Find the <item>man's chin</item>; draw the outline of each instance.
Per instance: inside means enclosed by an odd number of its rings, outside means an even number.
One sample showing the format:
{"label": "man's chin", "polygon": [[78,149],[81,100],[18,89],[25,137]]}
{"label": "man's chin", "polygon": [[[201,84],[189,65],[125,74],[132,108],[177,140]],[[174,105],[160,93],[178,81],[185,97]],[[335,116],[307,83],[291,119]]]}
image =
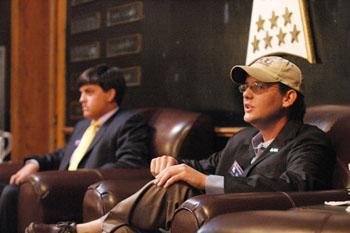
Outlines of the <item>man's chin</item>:
{"label": "man's chin", "polygon": [[250,124],[254,121],[252,117],[248,115],[247,117],[247,114],[245,114],[243,119],[245,122]]}
{"label": "man's chin", "polygon": [[88,112],[83,112],[83,116],[86,120],[87,119],[91,118],[91,114],[87,113]]}

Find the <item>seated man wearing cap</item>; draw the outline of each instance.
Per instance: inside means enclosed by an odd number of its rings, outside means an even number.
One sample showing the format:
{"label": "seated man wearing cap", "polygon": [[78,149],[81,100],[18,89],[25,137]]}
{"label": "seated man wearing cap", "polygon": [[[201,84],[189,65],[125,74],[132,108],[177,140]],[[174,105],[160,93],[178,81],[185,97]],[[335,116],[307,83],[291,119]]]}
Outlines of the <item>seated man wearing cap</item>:
{"label": "seated man wearing cap", "polygon": [[155,178],[136,193],[118,204],[106,215],[94,221],[82,224],[66,223],[54,225],[37,224],[33,223],[27,228],[26,232],[122,232],[154,231],[161,228],[168,230],[176,208],[187,199],[197,194],[215,194],[237,192],[264,191],[301,191],[326,189],[331,187],[331,181],[335,159],[335,155],[330,142],[325,133],[315,127],[303,123],[305,108],[303,93],[304,93],[301,71],[296,65],[285,59],[273,56],[261,58],[249,66],[234,66],[231,72],[232,81],[239,84],[239,90],[243,94],[244,120],[253,126],[238,133],[230,139],[224,149],[211,155],[208,159],[197,161],[178,161],[171,157],[164,156],[153,159],[151,163],[151,171]]}

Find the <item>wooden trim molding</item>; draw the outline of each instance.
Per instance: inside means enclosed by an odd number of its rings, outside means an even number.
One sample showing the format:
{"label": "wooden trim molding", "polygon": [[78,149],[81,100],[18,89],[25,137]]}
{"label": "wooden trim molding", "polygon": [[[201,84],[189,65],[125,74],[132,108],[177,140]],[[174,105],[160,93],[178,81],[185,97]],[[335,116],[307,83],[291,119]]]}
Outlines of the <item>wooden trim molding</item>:
{"label": "wooden trim molding", "polygon": [[56,99],[57,103],[56,112],[57,125],[56,132],[56,143],[55,148],[63,147],[65,144],[65,136],[63,132],[63,129],[65,125],[65,115],[66,111],[65,106],[66,98],[66,88],[65,90],[66,84],[65,80],[66,70],[66,34],[67,4],[67,0],[59,0],[61,1],[56,1],[57,5],[56,9],[57,9],[56,23],[57,27],[57,44],[56,42],[57,47],[56,51],[57,57],[57,74],[56,72],[57,80],[56,91],[57,95]]}
{"label": "wooden trim molding", "polygon": [[215,129],[214,129],[217,136],[226,137],[231,137],[233,136],[241,130],[245,128],[246,127],[215,127]]}
{"label": "wooden trim molding", "polygon": [[11,31],[12,35],[11,58],[11,131],[13,135],[13,149],[11,155],[13,161],[21,161],[23,157],[29,154],[41,154],[46,153],[56,148],[59,136],[58,129],[62,123],[62,116],[57,113],[64,112],[64,98],[62,101],[62,95],[64,95],[64,75],[65,71],[64,67],[65,47],[64,42],[65,38],[64,34],[65,22],[65,7],[66,1],[46,0],[13,0],[11,3]]}
{"label": "wooden trim molding", "polygon": [[62,131],[64,135],[71,135],[73,131],[74,128],[72,127],[64,127]]}

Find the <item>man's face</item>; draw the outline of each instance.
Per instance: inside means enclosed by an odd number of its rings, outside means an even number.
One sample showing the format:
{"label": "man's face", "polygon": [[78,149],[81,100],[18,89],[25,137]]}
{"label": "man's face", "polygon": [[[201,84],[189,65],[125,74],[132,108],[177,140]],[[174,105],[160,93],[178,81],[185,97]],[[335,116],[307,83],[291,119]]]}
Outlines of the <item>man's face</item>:
{"label": "man's face", "polygon": [[81,104],[84,118],[88,118],[91,119],[96,120],[103,115],[112,109],[112,105],[113,107],[115,105],[114,98],[115,93],[114,89],[104,92],[102,88],[98,85],[94,84],[88,84],[80,87],[79,91],[81,92],[79,101]]}
{"label": "man's face", "polygon": [[279,85],[276,83],[263,83],[257,80],[250,76],[246,78],[245,84],[249,87],[247,88],[241,88],[241,92],[243,92],[244,118],[245,121],[259,128],[267,126],[276,122],[283,117],[285,117],[285,114],[283,110],[283,97],[279,90]]}

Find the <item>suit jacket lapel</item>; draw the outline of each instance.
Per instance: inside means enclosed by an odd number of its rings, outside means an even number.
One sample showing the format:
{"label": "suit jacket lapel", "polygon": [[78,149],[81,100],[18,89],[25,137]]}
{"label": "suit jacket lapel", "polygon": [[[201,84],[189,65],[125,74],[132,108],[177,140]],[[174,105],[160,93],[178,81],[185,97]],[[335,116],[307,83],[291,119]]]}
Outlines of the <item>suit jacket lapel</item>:
{"label": "suit jacket lapel", "polygon": [[74,131],[73,134],[68,144],[66,146],[68,147],[65,149],[65,153],[61,163],[59,169],[67,169],[72,155],[75,150],[79,144],[80,141],[84,133],[89,126],[91,122],[90,120],[89,120],[84,121],[80,126],[79,124],[79,128],[75,129],[75,133]]}
{"label": "suit jacket lapel", "polygon": [[[68,168],[71,157],[73,155],[74,151],[77,147],[84,133],[91,123],[91,120],[86,120],[84,125],[78,129],[76,136],[72,134],[72,142],[67,149],[64,157],[61,163],[60,168],[61,169],[66,169]],[[97,132],[94,138],[90,144],[84,156],[81,161],[81,162],[87,159],[87,155],[93,148],[96,143],[101,140],[105,133],[109,125],[116,117],[116,115],[121,111],[119,110],[108,119],[100,128]]]}
{"label": "suit jacket lapel", "polygon": [[85,154],[89,153],[89,152],[94,146],[103,136],[104,135],[107,128],[106,124],[107,124],[107,122],[104,124],[102,125],[96,133],[96,134],[89,146]]}
{"label": "suit jacket lapel", "polygon": [[217,174],[221,174],[221,175],[225,174],[230,173],[230,172],[235,161],[236,161],[243,170],[250,166],[250,162],[254,155],[253,149],[251,145],[251,140],[252,135],[255,135],[258,131],[255,129],[250,129],[243,141],[239,142],[238,150],[234,151],[230,150],[233,146],[234,149],[236,143],[234,139],[229,143],[226,147],[230,148],[227,152],[224,153],[224,157],[222,158],[220,163],[217,169]]}
{"label": "suit jacket lapel", "polygon": [[[253,163],[244,170],[245,176],[248,176],[252,169],[264,160],[270,156],[272,156],[278,152],[289,140],[295,137],[301,126],[301,123],[294,121],[288,121],[281,131],[275,139],[265,150],[254,163]],[[249,149],[253,150],[252,144],[249,148]],[[254,154],[254,150],[252,153]]]}
{"label": "suit jacket lapel", "polygon": [[114,114],[100,127],[91,143],[90,144],[85,154],[88,154],[93,148],[96,144],[96,143],[100,141],[101,139],[105,134],[108,127],[116,116],[120,110]]}

